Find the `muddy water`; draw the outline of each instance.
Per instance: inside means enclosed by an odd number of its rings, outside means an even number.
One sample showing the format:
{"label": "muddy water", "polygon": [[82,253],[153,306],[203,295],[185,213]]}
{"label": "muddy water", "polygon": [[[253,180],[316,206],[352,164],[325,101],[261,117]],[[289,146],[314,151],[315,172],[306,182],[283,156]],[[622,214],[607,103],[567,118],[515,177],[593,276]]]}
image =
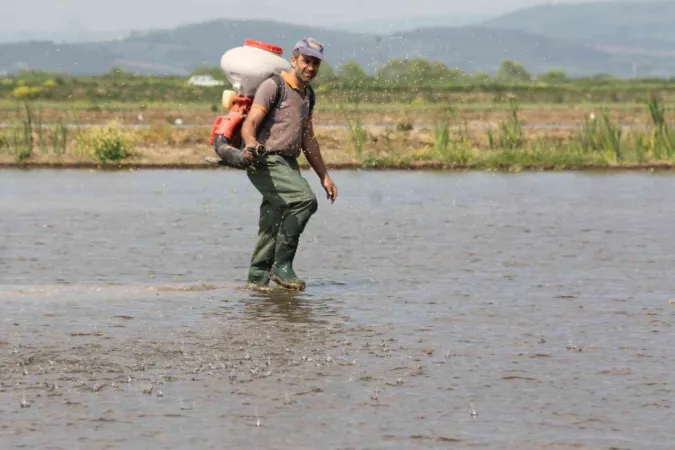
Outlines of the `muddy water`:
{"label": "muddy water", "polygon": [[324,200],[315,175],[306,173],[321,199],[319,210],[305,232],[295,268],[309,283],[305,293],[247,291],[242,288],[255,231],[259,198],[240,171],[152,171],[116,172],[4,170],[0,174],[0,440],[2,448],[336,448],[674,448],[675,364],[672,348],[675,317],[673,175],[638,173],[491,174],[487,173],[334,172],[341,196],[333,206]]}

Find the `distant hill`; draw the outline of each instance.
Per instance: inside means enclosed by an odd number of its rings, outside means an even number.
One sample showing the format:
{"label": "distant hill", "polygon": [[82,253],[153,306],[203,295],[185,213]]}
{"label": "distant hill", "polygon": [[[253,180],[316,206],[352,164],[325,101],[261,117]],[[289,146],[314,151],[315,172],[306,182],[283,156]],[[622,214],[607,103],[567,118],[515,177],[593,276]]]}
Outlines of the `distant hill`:
{"label": "distant hill", "polygon": [[592,3],[553,4],[526,8],[482,22],[482,24],[499,29],[519,30],[553,38],[585,43],[602,48],[606,46],[650,50],[674,49],[675,43],[675,0],[660,0],[620,1],[611,1]]}
{"label": "distant hill", "polygon": [[517,29],[501,29],[494,26],[426,27],[381,36],[380,53],[376,34],[351,32],[268,21],[216,20],[167,29],[133,33],[126,38],[103,42],[56,44],[49,42],[29,42],[0,45],[0,72],[29,68],[78,74],[93,74],[105,72],[114,67],[145,73],[172,74],[185,75],[201,65],[218,65],[223,52],[229,48],[240,45],[248,38],[263,40],[283,46],[286,58],[299,36],[312,35],[325,43],[328,64],[338,66],[348,61],[355,61],[371,73],[379,62],[407,57],[422,57],[469,71],[485,71],[494,73],[505,58],[523,63],[533,74],[561,68],[572,75],[589,75],[599,73],[608,73],[620,76],[631,76],[634,59],[639,59],[641,73],[675,74],[675,65],[668,56],[631,55],[627,57],[624,51],[602,51],[578,40],[556,38]]}
{"label": "distant hill", "polygon": [[376,42],[374,36],[333,30],[326,30],[269,21],[245,21],[224,19],[187,25],[171,29],[161,29],[144,32],[133,32],[126,38],[103,42],[56,44],[49,42],[30,42],[7,44],[0,44],[0,70],[5,69],[11,72],[23,67],[59,71],[77,74],[100,73],[114,67],[148,73],[186,74],[202,65],[218,65],[223,52],[232,47],[242,45],[245,39],[252,38],[282,45],[288,57],[296,40],[309,33],[324,41],[331,60],[358,59],[363,62],[374,59]]}
{"label": "distant hill", "polygon": [[395,33],[388,41],[396,44],[396,49],[392,56],[399,57],[403,55],[416,56],[440,60],[452,67],[461,67],[468,71],[481,71],[496,72],[502,61],[508,59],[523,63],[530,72],[540,73],[555,69],[563,69],[579,75],[587,75],[605,72],[619,73],[625,72],[610,54],[576,43],[534,35],[526,32],[513,30],[498,30],[480,26],[451,28],[426,28],[404,33]]}
{"label": "distant hill", "polygon": [[478,24],[491,18],[493,15],[485,14],[444,14],[431,16],[410,17],[399,19],[376,19],[339,23],[329,26],[333,29],[361,33],[367,33],[381,35],[389,35],[393,33],[410,31],[421,28],[434,27],[454,27],[474,25]]}
{"label": "distant hill", "polygon": [[109,70],[111,63],[117,60],[120,56],[107,49],[104,44],[88,47],[70,44],[60,45],[45,41],[35,41],[22,43],[0,44],[0,73],[4,70],[12,72],[22,69],[37,69],[56,72],[81,73],[100,73]]}
{"label": "distant hill", "polygon": [[126,37],[131,30],[105,31],[86,30],[74,28],[60,31],[45,30],[39,29],[24,31],[11,31],[0,29],[0,43],[8,43],[32,41],[52,41],[58,43],[64,42],[77,43],[92,41],[104,41]]}
{"label": "distant hill", "polygon": [[[178,71],[188,72],[201,65],[218,65],[222,55],[227,49],[241,45],[249,38],[270,42],[282,46],[285,52],[284,56],[289,57],[293,46],[301,36],[312,35],[324,43],[330,64],[336,65],[345,60],[356,59],[363,63],[374,63],[376,48],[375,37],[370,35],[309,27],[293,24],[265,21],[221,19],[207,22],[192,24],[165,30],[154,30],[143,33],[132,33],[129,38],[104,44],[104,48],[118,55],[126,61],[123,65],[133,70],[137,64],[128,61],[140,61],[172,67]],[[100,44],[86,44],[84,48],[98,48]]]}

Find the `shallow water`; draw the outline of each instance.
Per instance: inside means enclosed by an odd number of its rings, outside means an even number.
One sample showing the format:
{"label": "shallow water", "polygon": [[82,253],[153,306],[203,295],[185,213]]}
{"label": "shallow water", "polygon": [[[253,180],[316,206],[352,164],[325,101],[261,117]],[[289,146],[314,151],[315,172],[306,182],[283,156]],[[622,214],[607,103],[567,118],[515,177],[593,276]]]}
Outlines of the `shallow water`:
{"label": "shallow water", "polygon": [[254,292],[242,288],[255,235],[259,197],[240,171],[165,171],[95,172],[80,170],[3,170],[0,174],[0,441],[3,448],[366,448],[673,448],[675,362],[672,356],[675,290],[672,273],[675,213],[670,200],[675,187],[673,174],[527,173],[333,172],[341,194],[334,206],[328,203],[313,172],[305,172],[321,202],[303,237],[295,268],[309,283],[306,293]]}

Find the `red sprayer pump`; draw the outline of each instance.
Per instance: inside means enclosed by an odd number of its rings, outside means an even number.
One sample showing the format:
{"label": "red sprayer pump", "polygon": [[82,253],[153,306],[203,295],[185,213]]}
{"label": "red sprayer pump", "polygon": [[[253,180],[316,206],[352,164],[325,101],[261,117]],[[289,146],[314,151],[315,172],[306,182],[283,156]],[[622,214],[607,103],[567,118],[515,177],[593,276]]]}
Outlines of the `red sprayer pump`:
{"label": "red sprayer pump", "polygon": [[281,57],[284,49],[275,45],[250,39],[245,41],[243,46],[233,48],[224,53],[221,59],[221,67],[225,75],[232,85],[233,90],[224,90],[222,98],[222,105],[228,113],[217,117],[213,124],[210,137],[210,143],[222,160],[217,163],[236,168],[245,168],[248,164],[248,160],[242,154],[243,144],[240,134],[241,125],[250,110],[255,93],[259,85],[269,77],[282,71],[291,69],[290,63]]}

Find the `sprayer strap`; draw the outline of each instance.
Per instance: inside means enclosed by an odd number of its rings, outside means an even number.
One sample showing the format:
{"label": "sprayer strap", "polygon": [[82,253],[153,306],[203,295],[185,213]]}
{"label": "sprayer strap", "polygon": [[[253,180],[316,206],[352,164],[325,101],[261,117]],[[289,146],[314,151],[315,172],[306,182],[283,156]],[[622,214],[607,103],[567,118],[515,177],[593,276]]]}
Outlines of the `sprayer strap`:
{"label": "sprayer strap", "polygon": [[[285,82],[279,74],[275,73],[270,76],[275,82],[277,88],[276,95],[272,104],[271,109],[276,108],[281,100],[285,87]],[[314,108],[315,102],[315,93],[311,85],[307,86],[309,98],[309,116],[311,116]]]}
{"label": "sprayer strap", "polygon": [[315,93],[311,85],[308,85],[309,105],[309,116],[311,116],[312,115],[315,104],[316,99],[315,97]]}
{"label": "sprayer strap", "polygon": [[279,104],[283,95],[284,81],[279,74],[275,73],[271,75],[271,77],[275,83],[277,88],[275,97],[270,109],[276,109]]}

